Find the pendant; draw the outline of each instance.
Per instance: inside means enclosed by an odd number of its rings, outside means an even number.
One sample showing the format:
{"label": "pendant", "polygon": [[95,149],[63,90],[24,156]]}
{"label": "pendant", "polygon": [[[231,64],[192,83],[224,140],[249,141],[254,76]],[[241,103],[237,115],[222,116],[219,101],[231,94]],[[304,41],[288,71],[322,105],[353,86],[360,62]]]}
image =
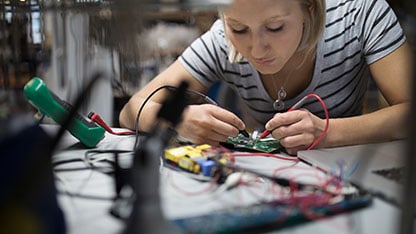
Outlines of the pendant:
{"label": "pendant", "polygon": [[283,100],[285,99],[287,94],[285,90],[284,90],[282,86],[281,88],[278,92],[278,97],[273,104],[273,106],[274,110],[279,111],[285,110],[284,109],[285,105]]}
{"label": "pendant", "polygon": [[283,100],[278,99],[273,103],[273,107],[275,111],[282,111],[284,108],[284,104]]}

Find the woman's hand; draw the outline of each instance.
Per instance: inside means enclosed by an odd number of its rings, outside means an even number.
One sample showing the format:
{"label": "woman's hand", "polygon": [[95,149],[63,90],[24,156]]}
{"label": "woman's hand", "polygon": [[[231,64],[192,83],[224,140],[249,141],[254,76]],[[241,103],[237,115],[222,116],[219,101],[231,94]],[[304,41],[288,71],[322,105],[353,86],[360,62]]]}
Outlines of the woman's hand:
{"label": "woman's hand", "polygon": [[298,109],[300,110],[295,110],[284,113],[278,113],[270,120],[266,124],[266,129],[270,131],[273,137],[279,140],[280,142],[285,148],[289,154],[294,155],[301,150],[305,150],[321,135],[324,130],[326,125],[325,120],[319,118],[311,113],[305,109]]}
{"label": "woman's hand", "polygon": [[184,111],[182,120],[177,129],[180,136],[185,138],[196,144],[206,143],[212,145],[217,145],[221,142],[226,141],[229,136],[237,136],[240,130],[246,129],[245,128],[244,122],[231,112],[215,105],[209,104],[205,104],[201,105],[190,105]]}

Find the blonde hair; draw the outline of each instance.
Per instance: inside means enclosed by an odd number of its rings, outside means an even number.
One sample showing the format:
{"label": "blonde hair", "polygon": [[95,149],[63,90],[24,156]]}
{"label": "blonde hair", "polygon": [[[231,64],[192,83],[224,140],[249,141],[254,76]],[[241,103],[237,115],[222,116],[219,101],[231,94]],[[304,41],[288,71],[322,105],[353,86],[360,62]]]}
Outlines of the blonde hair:
{"label": "blonde hair", "polygon": [[[325,0],[297,0],[303,8],[303,11],[307,19],[304,23],[303,34],[298,50],[299,51],[305,50],[307,53],[311,53],[314,49],[318,43],[323,33],[325,25],[326,13],[326,5]],[[240,62],[243,58],[242,54],[237,51],[229,39],[227,39],[227,43],[229,48],[229,52],[228,57],[229,57],[229,61],[233,63]],[[224,16],[222,10],[219,14],[224,23]]]}

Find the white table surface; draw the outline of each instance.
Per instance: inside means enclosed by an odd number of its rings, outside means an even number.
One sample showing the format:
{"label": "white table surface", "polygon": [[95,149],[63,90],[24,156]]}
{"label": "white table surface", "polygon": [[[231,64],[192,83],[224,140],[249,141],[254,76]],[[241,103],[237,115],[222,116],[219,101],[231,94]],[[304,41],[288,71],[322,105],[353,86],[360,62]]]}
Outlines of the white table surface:
{"label": "white table surface", "polygon": [[[88,170],[81,171],[55,172],[56,178],[56,185],[59,191],[58,200],[64,212],[69,233],[80,234],[97,234],[120,233],[125,226],[123,222],[109,214],[113,202],[111,198],[115,197],[114,178],[98,171]],[[162,204],[162,212],[167,219],[172,219],[209,213],[211,211],[227,207],[256,202],[260,198],[270,198],[270,185],[266,182],[254,187],[241,186],[229,191],[225,190],[223,186],[213,186],[208,182],[201,182],[165,167],[160,167],[160,192]],[[295,226],[268,232],[269,233],[329,233],[333,234],[356,233],[374,233],[383,234],[398,233],[398,225],[401,212],[397,207],[375,197],[370,206],[355,211],[337,215],[323,220],[308,222]],[[84,159],[86,150],[71,134],[66,134],[58,150],[54,153],[53,162],[59,162],[74,159]],[[266,173],[272,173],[276,168],[290,165],[294,163],[274,158],[258,157],[243,157],[236,160],[237,165]],[[98,144],[96,149],[105,150],[132,150],[135,136],[114,136],[106,133],[106,137]],[[306,164],[299,162],[295,167],[279,175],[285,176],[294,173],[316,173]],[[85,162],[81,161],[56,166],[55,169],[72,168],[86,166]],[[128,154],[123,154],[121,157],[125,165],[129,165],[132,156]],[[301,180],[310,181],[312,176],[304,176]],[[107,157],[111,160],[112,154],[104,154],[99,157]],[[66,193],[76,194],[84,196],[70,196]],[[85,197],[90,196],[95,199]]]}

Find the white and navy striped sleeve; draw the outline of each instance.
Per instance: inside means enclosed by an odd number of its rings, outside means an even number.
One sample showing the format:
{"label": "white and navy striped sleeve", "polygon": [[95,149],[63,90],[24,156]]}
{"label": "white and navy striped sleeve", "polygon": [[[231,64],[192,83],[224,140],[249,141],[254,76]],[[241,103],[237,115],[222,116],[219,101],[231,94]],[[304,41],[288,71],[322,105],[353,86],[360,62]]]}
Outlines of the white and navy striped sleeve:
{"label": "white and navy striped sleeve", "polygon": [[368,64],[370,64],[387,55],[399,47],[405,40],[405,35],[393,10],[385,0],[372,0],[370,1],[362,1],[363,6],[361,14],[358,15],[359,20],[363,22],[362,27],[362,33],[360,33],[360,38],[363,42],[364,47],[363,50],[364,55]]}
{"label": "white and navy striped sleeve", "polygon": [[192,75],[204,85],[208,87],[219,80],[222,80],[224,75],[224,69],[225,65],[224,63],[227,59],[227,48],[224,31],[222,27],[222,22],[218,20],[214,24],[209,31],[205,33],[191,44],[182,54],[179,58],[179,60]]}

